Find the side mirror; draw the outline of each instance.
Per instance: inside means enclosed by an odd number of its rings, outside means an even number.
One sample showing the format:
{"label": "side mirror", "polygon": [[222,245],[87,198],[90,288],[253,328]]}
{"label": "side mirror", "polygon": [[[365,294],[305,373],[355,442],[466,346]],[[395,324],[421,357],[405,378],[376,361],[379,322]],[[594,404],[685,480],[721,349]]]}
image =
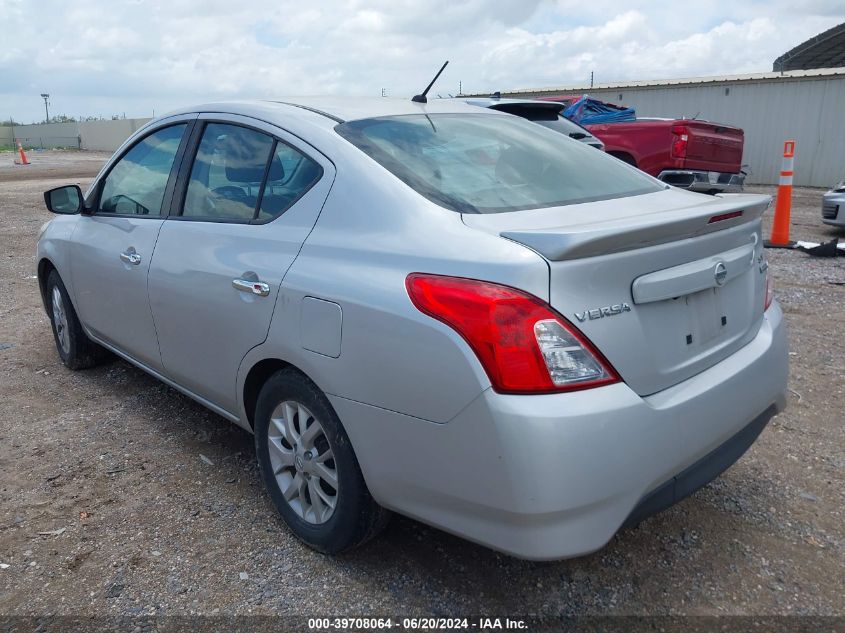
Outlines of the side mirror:
{"label": "side mirror", "polygon": [[71,215],[81,213],[84,207],[84,201],[82,192],[78,185],[68,185],[52,189],[44,193],[45,204],[48,210],[57,214],[66,214]]}

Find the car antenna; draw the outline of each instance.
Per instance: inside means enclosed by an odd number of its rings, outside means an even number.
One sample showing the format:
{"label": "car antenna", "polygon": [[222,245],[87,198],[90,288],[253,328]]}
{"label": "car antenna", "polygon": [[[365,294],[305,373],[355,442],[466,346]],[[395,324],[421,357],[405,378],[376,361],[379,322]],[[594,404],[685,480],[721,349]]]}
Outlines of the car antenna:
{"label": "car antenna", "polygon": [[449,61],[447,60],[440,69],[432,80],[421,94],[416,95],[412,97],[412,102],[421,103],[427,103],[427,99],[426,95],[445,68],[448,65]]}

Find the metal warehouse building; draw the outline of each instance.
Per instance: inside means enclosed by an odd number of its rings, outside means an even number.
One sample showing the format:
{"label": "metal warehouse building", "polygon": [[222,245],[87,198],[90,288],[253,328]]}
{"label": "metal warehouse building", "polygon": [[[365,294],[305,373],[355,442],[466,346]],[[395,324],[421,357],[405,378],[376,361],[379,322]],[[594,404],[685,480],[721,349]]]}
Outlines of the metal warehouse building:
{"label": "metal warehouse building", "polygon": [[502,93],[502,96],[555,95],[588,95],[607,102],[634,107],[641,117],[697,118],[738,126],[745,130],[745,147],[743,161],[749,172],[747,183],[777,184],[784,140],[796,139],[795,185],[829,187],[845,178],[845,67],[823,69],[667,80],[639,81],[615,84],[599,84],[592,87],[577,85]]}

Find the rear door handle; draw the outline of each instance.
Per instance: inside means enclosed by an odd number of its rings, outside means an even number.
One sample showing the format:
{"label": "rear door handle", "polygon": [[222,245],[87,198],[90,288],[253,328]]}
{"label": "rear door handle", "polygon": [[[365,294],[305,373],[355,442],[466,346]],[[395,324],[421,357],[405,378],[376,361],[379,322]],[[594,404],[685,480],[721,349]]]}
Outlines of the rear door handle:
{"label": "rear door handle", "polygon": [[124,262],[133,265],[140,265],[142,257],[132,249],[124,252],[120,253],[120,259]]}
{"label": "rear door handle", "polygon": [[263,297],[269,296],[270,288],[268,284],[263,282],[239,278],[237,278],[232,280],[232,286],[237,290],[257,295]]}

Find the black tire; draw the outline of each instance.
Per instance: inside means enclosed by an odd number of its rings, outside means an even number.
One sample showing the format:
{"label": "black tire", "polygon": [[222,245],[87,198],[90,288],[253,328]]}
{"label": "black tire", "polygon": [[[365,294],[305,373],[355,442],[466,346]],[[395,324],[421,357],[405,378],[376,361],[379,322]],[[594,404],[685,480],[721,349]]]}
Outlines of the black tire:
{"label": "black tire", "polygon": [[[359,546],[378,534],[387,523],[390,513],[375,502],[368,490],[349,439],[338,417],[327,398],[313,382],[292,367],[273,374],[263,386],[257,400],[254,426],[256,450],[261,476],[271,498],[278,511],[295,536],[317,551],[328,554],[337,554]],[[268,434],[272,412],[285,401],[295,401],[305,406],[320,424],[333,455],[338,484],[335,506],[332,514],[325,522],[317,524],[303,519],[285,499],[271,463]]]}
{"label": "black tire", "polygon": [[[49,274],[46,285],[47,295],[47,305],[56,347],[63,364],[73,370],[78,370],[93,367],[109,357],[109,352],[99,345],[90,340],[83,330],[69,296],[60,276],[56,270],[52,270]],[[56,322],[53,295],[55,288],[60,294],[66,322],[66,328],[61,324]],[[66,333],[66,346],[61,343],[60,330]]]}
{"label": "black tire", "polygon": [[611,153],[611,155],[626,163],[634,167],[638,167],[636,161],[630,154],[624,153]]}

